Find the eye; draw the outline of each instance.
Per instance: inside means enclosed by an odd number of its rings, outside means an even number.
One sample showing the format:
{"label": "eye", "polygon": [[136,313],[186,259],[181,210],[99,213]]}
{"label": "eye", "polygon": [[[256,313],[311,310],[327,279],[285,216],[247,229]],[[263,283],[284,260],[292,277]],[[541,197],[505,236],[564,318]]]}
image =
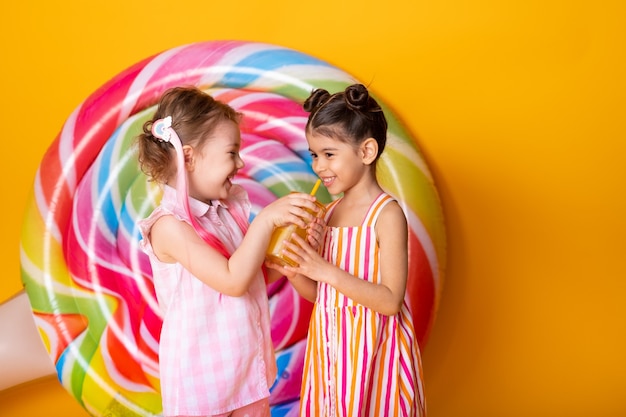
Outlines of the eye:
{"label": "eye", "polygon": [[334,156],[334,154],[329,152],[328,152],[324,154],[326,155],[325,156],[328,158],[330,158]]}
{"label": "eye", "polygon": [[314,159],[318,158],[317,157],[317,154],[313,152],[310,152],[311,157]]}

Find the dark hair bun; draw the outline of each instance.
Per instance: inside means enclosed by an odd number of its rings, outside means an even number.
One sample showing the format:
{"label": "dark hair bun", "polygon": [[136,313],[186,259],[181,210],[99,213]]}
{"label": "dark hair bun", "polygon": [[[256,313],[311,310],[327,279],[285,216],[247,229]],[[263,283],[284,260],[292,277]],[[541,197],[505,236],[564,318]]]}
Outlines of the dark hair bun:
{"label": "dark hair bun", "polygon": [[349,85],[345,90],[345,98],[347,106],[353,110],[361,111],[363,112],[368,110],[369,98],[369,94],[367,89],[364,85],[360,84]]}
{"label": "dark hair bun", "polygon": [[314,90],[311,94],[305,101],[303,105],[304,110],[308,112],[312,112],[314,110],[318,108],[322,105],[329,99],[331,95],[327,90],[319,88]]}

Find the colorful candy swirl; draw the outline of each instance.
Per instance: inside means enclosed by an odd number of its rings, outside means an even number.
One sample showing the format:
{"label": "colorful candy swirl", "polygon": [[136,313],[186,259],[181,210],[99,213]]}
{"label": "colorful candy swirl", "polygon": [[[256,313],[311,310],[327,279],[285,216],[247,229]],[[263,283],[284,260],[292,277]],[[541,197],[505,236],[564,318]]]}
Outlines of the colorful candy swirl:
{"label": "colorful candy swirl", "polygon": [[[72,113],[40,163],[22,231],[21,246],[22,278],[39,330],[65,388],[92,415],[152,416],[161,414],[157,351],[161,320],[155,298],[149,262],[139,248],[136,221],[150,213],[159,200],[159,191],[139,170],[132,142],[145,120],[150,117],[161,94],[171,86],[196,85],[245,114],[242,126],[242,157],[247,164],[235,180],[246,188],[253,203],[253,216],[263,206],[292,190],[309,191],[317,178],[312,171],[304,131],[307,116],[300,105],[314,88],[323,87],[334,93],[357,81],[353,77],[325,62],[296,51],[274,45],[236,41],[216,41],[186,45],[157,54],[125,70],[92,94]],[[424,345],[435,316],[442,284],[445,261],[445,233],[438,195],[427,167],[414,140],[383,102],[390,126],[388,146],[378,166],[381,184],[402,203],[410,222],[410,269],[408,295],[420,341]],[[272,319],[272,332],[280,372],[271,392],[272,416],[296,416],[307,328],[311,308],[284,279],[268,287]],[[331,198],[323,188],[316,195],[327,203]]]}

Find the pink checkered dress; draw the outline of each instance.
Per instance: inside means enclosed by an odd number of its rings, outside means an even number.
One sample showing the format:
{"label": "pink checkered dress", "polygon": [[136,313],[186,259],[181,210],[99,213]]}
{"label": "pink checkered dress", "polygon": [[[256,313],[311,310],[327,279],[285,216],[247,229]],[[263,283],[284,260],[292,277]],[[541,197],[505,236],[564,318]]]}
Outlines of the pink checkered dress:
{"label": "pink checkered dress", "polygon": [[[261,271],[246,295],[239,297],[232,297],[219,293],[193,276],[178,263],[161,263],[153,252],[150,241],[150,230],[157,219],[165,215],[174,215],[182,219],[181,213],[176,207],[176,190],[166,185],[161,203],[149,217],[139,222],[143,238],[140,244],[150,259],[157,298],[162,311],[163,321],[159,347],[160,377],[164,416],[195,415],[208,415],[224,413],[269,396],[269,388],[276,377],[276,366],[270,331],[270,320],[266,285]],[[229,200],[215,201],[210,205],[191,199],[191,211],[202,227],[219,238],[231,254],[240,244],[244,236],[229,211],[240,209],[248,219],[250,204],[246,191],[241,186],[233,186]]]}

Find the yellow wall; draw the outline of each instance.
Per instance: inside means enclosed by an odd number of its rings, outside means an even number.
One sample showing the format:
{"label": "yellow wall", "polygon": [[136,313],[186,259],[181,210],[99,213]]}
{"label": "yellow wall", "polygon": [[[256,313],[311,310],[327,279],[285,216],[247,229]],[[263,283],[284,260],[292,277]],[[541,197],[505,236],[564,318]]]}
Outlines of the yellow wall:
{"label": "yellow wall", "polygon": [[[88,3],[71,0],[63,2],[11,1],[4,5],[0,30],[0,108],[3,241],[0,302],[21,290],[18,248],[22,214],[39,161],[71,111],[104,82],[141,59],[182,44],[212,39],[238,39],[282,44],[328,61],[369,84],[396,111],[418,138],[441,193],[449,233],[448,272],[438,318],[424,354],[427,400],[431,417],[626,416],[626,255],[626,195],[624,191],[626,143],[626,3],[619,1],[457,0],[437,1],[415,0],[324,0],[300,3],[286,0],[225,2],[140,0]],[[87,415],[53,381],[0,392],[0,410],[5,417],[44,415],[58,406],[66,417]]]}

